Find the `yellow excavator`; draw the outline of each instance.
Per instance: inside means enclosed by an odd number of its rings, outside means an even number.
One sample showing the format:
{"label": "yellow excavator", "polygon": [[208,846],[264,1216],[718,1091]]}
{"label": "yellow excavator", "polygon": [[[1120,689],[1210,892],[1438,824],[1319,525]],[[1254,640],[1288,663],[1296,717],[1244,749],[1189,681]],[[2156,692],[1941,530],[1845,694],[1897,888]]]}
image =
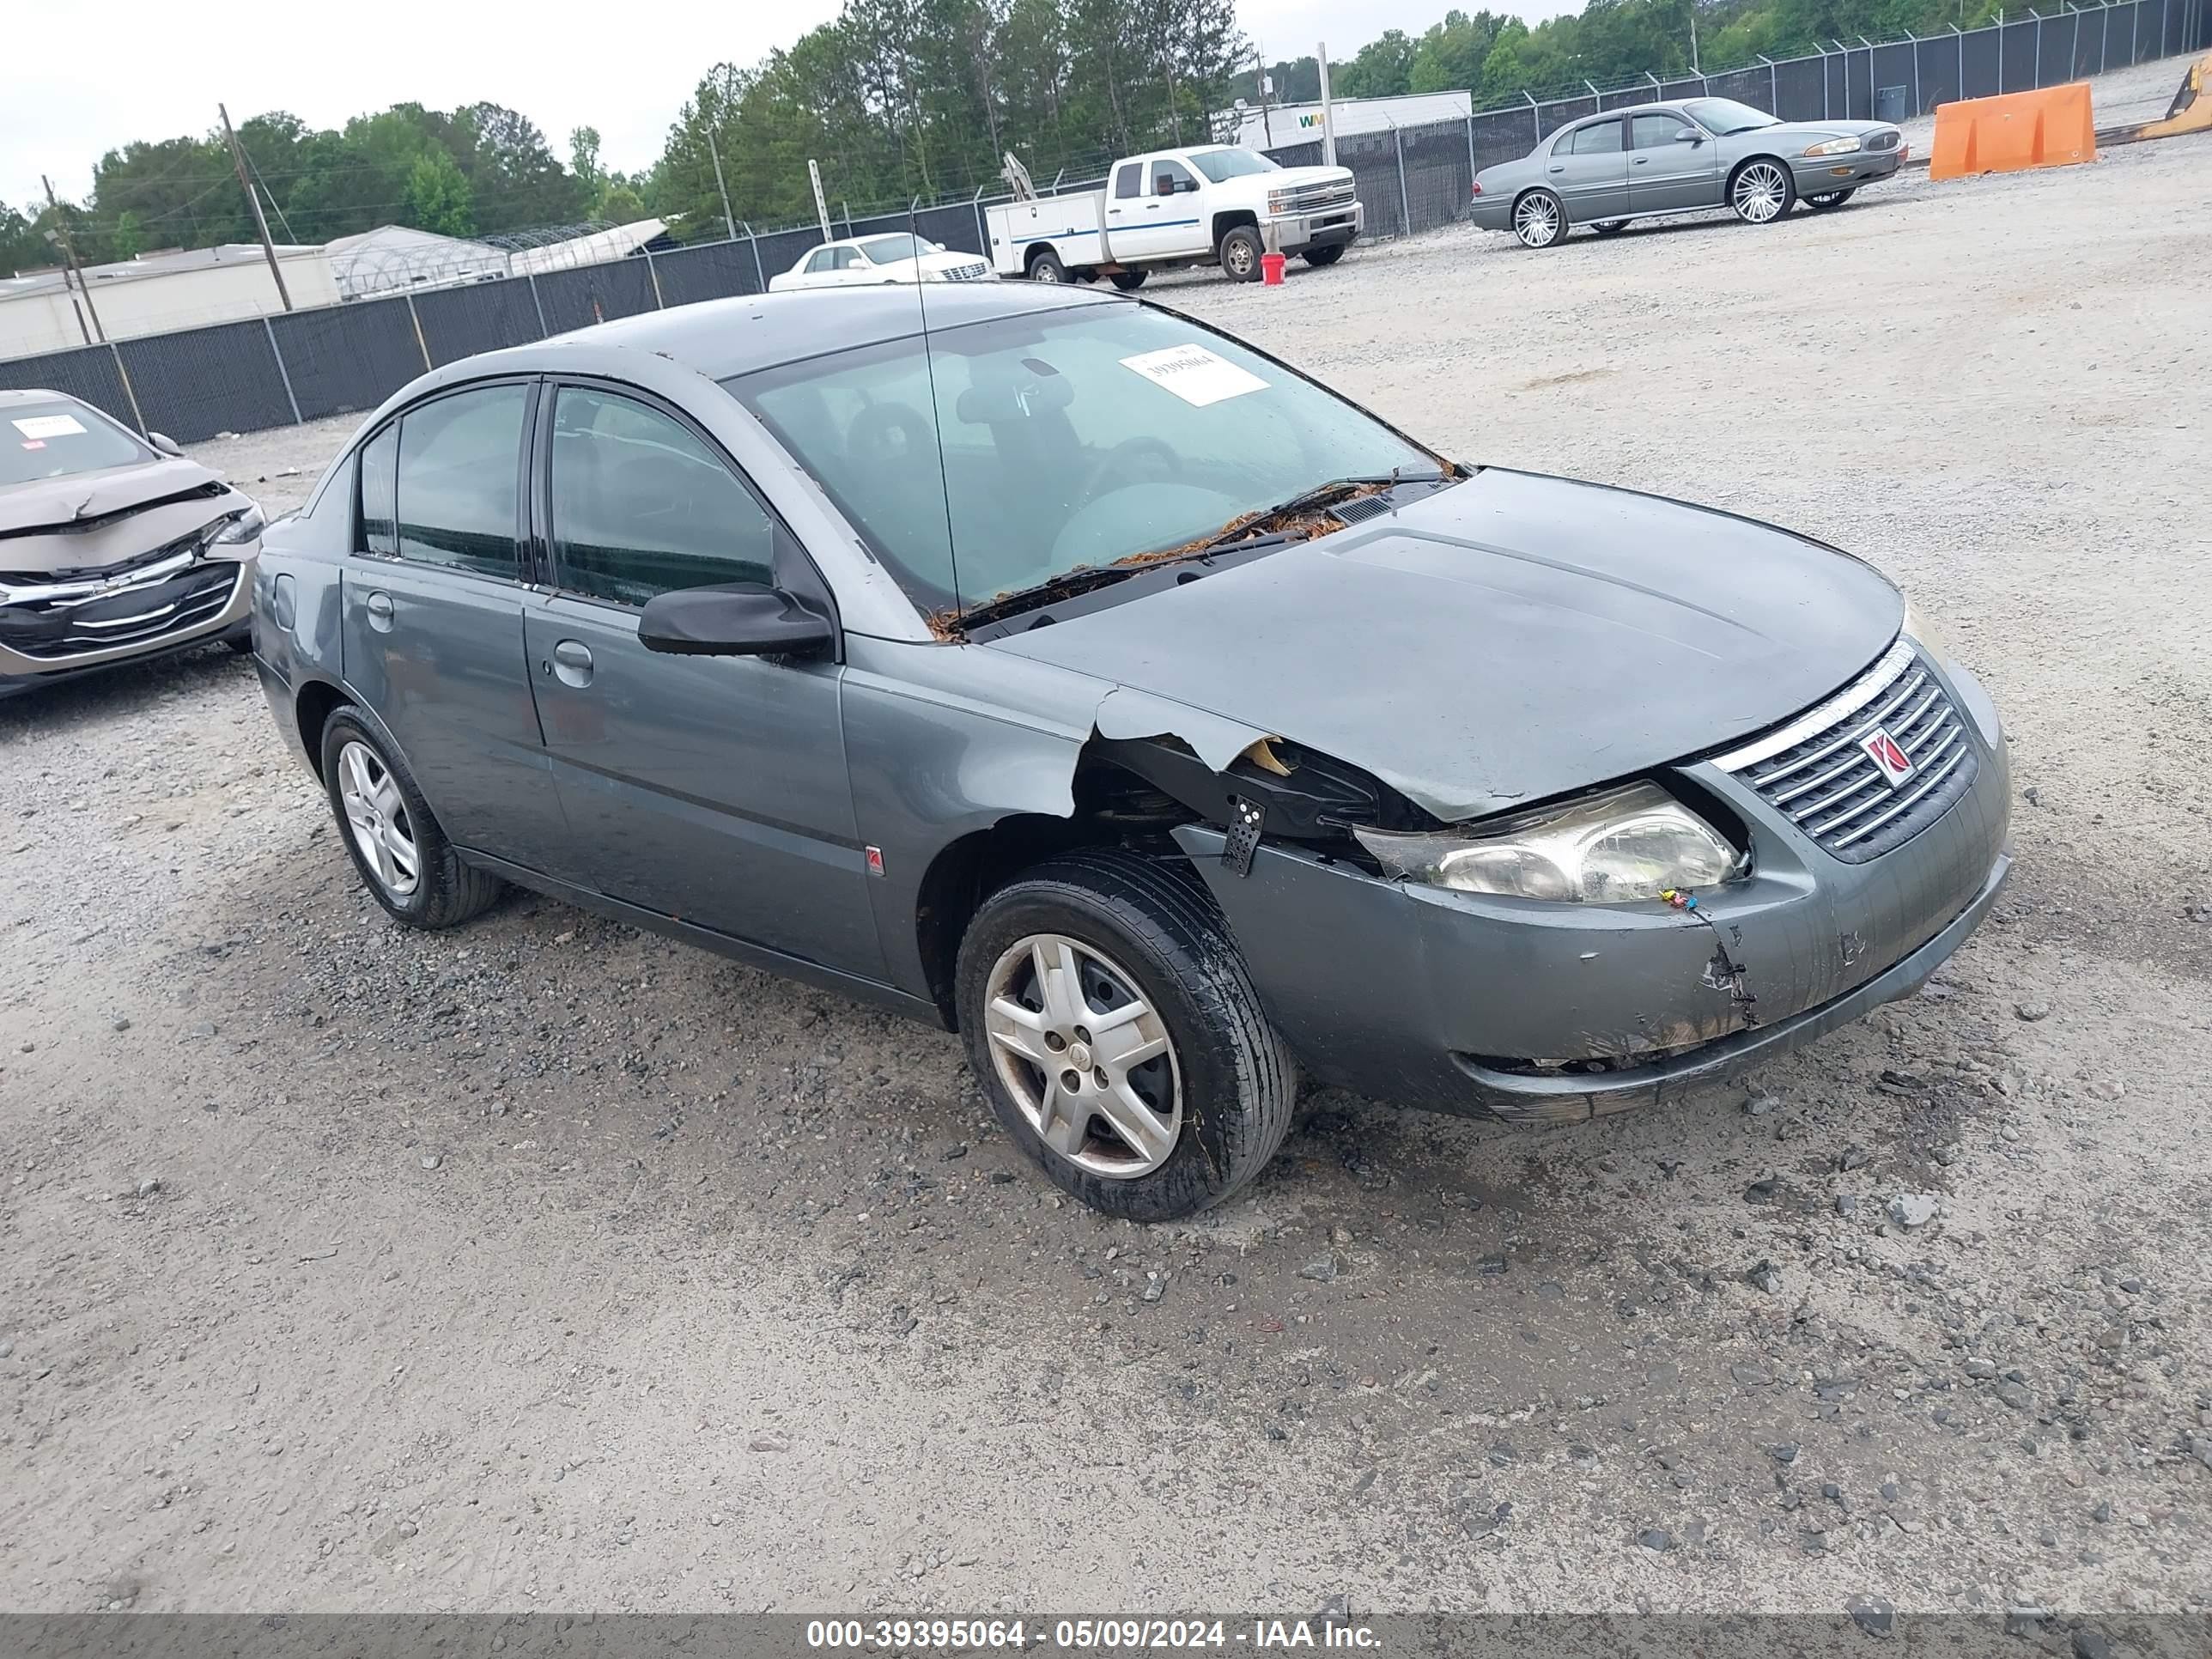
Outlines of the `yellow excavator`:
{"label": "yellow excavator", "polygon": [[2160,119],[2096,133],[2100,145],[2162,138],[2212,129],[2212,53],[2208,53],[2189,67],[2166,116]]}

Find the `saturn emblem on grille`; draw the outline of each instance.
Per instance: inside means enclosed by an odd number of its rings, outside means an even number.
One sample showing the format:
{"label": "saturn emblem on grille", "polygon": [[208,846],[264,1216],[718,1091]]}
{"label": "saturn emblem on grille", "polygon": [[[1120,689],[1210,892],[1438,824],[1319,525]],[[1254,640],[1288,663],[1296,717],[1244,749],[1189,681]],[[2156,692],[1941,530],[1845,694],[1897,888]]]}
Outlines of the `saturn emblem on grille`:
{"label": "saturn emblem on grille", "polygon": [[1916,770],[1915,764],[1886,729],[1877,728],[1860,739],[1859,746],[1893,789],[1900,787],[1913,776]]}

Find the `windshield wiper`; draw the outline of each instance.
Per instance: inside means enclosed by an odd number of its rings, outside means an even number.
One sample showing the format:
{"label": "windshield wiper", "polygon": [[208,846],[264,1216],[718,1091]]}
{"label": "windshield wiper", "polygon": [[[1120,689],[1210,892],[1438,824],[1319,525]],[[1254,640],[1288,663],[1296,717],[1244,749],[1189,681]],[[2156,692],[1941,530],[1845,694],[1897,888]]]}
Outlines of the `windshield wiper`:
{"label": "windshield wiper", "polygon": [[[1247,537],[1254,526],[1328,504],[1356,489],[1376,487],[1390,487],[1407,483],[1437,483],[1449,476],[1442,472],[1407,473],[1395,470],[1387,474],[1347,476],[1323,482],[1273,506],[1240,517],[1194,550],[1205,551],[1258,538]],[[1283,532],[1267,532],[1273,538],[1280,538]]]}

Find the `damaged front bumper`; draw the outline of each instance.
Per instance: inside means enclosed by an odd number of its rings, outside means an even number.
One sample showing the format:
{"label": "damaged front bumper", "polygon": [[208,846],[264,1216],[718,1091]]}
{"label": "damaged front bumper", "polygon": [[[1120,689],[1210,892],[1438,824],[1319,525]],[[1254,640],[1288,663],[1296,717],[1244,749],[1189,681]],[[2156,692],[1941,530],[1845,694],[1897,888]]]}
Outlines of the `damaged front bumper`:
{"label": "damaged front bumper", "polygon": [[204,531],[100,574],[68,579],[11,578],[0,585],[0,696],[51,684],[95,670],[191,648],[244,629],[250,618],[252,569],[258,550],[258,540],[225,547],[218,556],[203,550]]}
{"label": "damaged front bumper", "polygon": [[2009,785],[2003,739],[1988,699],[1965,675],[1948,672],[1954,702],[1968,711],[1978,763],[1972,781],[1939,818],[1881,856],[1855,864],[1832,855],[1744,781],[1706,762],[1676,769],[1680,778],[1725,803],[1749,832],[1753,874],[1700,895],[1697,909],[1540,902],[1391,881],[1306,848],[1263,842],[1243,878],[1222,862],[1223,832],[1194,825],[1176,833],[1220,902],[1269,1014],[1316,1078],[1387,1102],[1533,1122],[1571,1121],[1648,1104],[1719,1080],[1794,1048],[1917,988],[1972,933],[2008,878]]}

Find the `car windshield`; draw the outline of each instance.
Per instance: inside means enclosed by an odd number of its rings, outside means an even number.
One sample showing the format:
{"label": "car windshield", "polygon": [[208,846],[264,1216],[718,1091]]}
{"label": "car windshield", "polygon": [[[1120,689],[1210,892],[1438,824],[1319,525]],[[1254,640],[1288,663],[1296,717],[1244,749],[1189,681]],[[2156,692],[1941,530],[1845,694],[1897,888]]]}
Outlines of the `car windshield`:
{"label": "car windshield", "polygon": [[1726,99],[1702,99],[1689,101],[1683,106],[1699,124],[1716,135],[1722,137],[1779,124],[1776,117],[1747,105]]}
{"label": "car windshield", "polygon": [[880,343],[736,378],[724,383],[836,501],[927,615],[972,609],[1079,570],[1182,547],[1335,478],[1437,475],[1438,460],[1334,394],[1190,321],[1131,304],[1086,304],[934,331],[926,357],[918,337]]}
{"label": "car windshield", "polygon": [[0,403],[0,487],[139,463],[154,458],[151,451],[130,434],[83,405],[68,399]]}
{"label": "car windshield", "polygon": [[856,244],[871,262],[877,264],[890,263],[940,251],[934,244],[907,234],[885,234]]}
{"label": "car windshield", "polygon": [[1219,183],[1231,178],[1280,170],[1278,163],[1254,151],[1232,148],[1194,153],[1188,157],[1191,163],[1212,182]]}

